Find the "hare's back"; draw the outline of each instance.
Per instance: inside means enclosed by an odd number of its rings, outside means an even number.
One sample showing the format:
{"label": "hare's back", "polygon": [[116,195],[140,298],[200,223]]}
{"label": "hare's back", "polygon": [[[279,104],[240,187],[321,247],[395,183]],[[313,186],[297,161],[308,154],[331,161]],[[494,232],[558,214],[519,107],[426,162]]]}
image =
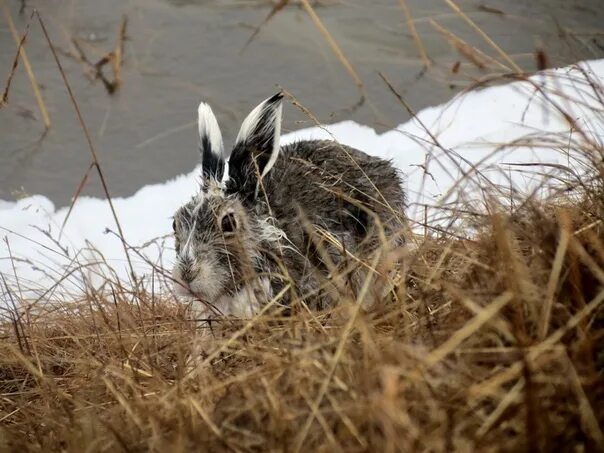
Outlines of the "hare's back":
{"label": "hare's back", "polygon": [[392,208],[402,209],[404,205],[404,197],[401,174],[390,161],[369,155],[359,150],[332,141],[322,140],[318,141],[301,141],[285,146],[282,150],[284,159],[280,162],[283,167],[279,169],[282,177],[281,181],[289,180],[292,185],[291,190],[292,195],[309,191],[315,192],[319,189],[324,192],[337,191],[350,197],[370,204],[377,212],[382,211],[378,205],[388,204]]}

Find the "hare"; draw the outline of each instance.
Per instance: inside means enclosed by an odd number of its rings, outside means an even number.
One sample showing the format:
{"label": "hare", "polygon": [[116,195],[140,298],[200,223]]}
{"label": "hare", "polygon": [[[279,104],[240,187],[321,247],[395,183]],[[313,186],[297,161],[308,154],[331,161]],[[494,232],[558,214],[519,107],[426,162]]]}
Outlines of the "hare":
{"label": "hare", "polygon": [[270,301],[285,307],[293,300],[301,300],[313,309],[322,309],[338,301],[332,277],[337,273],[347,274],[346,285],[359,279],[359,263],[384,243],[401,244],[405,201],[401,175],[390,162],[332,141],[301,141],[280,147],[280,136],[283,94],[278,93],[259,104],[243,122],[232,151],[225,150],[217,121],[210,107],[202,102],[198,109],[198,120],[202,171],[200,192],[175,212],[173,225],[177,258],[172,273],[177,293],[192,296],[201,303],[206,316],[216,314],[244,317],[258,312]]}

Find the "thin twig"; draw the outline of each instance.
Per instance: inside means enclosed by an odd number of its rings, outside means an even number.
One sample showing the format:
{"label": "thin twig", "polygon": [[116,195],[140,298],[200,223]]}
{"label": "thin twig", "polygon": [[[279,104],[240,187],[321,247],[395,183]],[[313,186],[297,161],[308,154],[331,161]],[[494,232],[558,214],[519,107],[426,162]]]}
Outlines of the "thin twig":
{"label": "thin twig", "polygon": [[6,83],[4,92],[1,100],[0,101],[0,107],[8,103],[8,96],[11,84],[19,62],[21,53],[23,47],[29,32],[30,20],[28,20],[25,31],[19,42],[17,49],[9,75]]}
{"label": "thin twig", "polygon": [[90,173],[95,166],[93,161],[89,166],[81,180],[71,200],[69,208],[65,218],[62,223],[61,228],[59,234],[59,239],[61,238],[64,228],[71,214],[75,204],[81,192],[84,188],[88,180]]}
{"label": "thin twig", "polygon": [[[51,125],[51,122],[36,78],[26,53],[25,48],[21,48],[19,53],[23,61],[23,64],[31,83],[35,98],[38,104],[45,128],[49,129]],[[17,46],[19,46],[21,41],[19,37],[11,15],[10,11],[4,2],[4,0],[1,0],[4,12],[10,31]]]}
{"label": "thin twig", "polygon": [[122,82],[122,68],[124,52],[124,45],[126,37],[126,29],[128,21],[127,16],[123,14],[118,37],[113,55],[112,63],[114,76],[114,84],[116,88],[120,86]]}
{"label": "thin twig", "polygon": [[113,204],[107,183],[99,162],[97,154],[88,130],[75,97],[51,40],[40,14],[37,10],[36,13],[43,32],[54,58],[70,98],[75,110],[81,127],[84,133],[90,151],[93,159],[93,164],[97,171],[104,192],[118,230],[120,239],[125,253],[133,282],[136,283],[136,276],[134,270],[128,251],[127,245],[124,238],[124,234]]}
{"label": "thin twig", "polygon": [[431,65],[431,61],[427,54],[423,43],[417,31],[411,14],[407,4],[406,0],[399,0],[399,3],[405,17],[406,23],[418,49],[418,51],[423,62],[425,68],[429,68]]}
{"label": "thin twig", "polygon": [[302,4],[313,21],[319,30],[323,35],[341,63],[345,68],[352,78],[355,84],[364,96],[365,92],[363,82],[335,40],[322,22],[308,1],[309,0],[301,0]]}
{"label": "thin twig", "polygon": [[500,46],[499,46],[470,18],[451,0],[444,0],[450,7],[484,39],[489,45],[495,49],[504,60],[518,73],[522,73],[523,71]]}
{"label": "thin twig", "polygon": [[279,2],[275,4],[271,10],[261,23],[256,27],[240,51],[240,54],[244,52],[260,32],[263,26],[264,26],[280,11],[288,5],[289,0],[279,0]]}
{"label": "thin twig", "polygon": [[486,66],[486,62],[494,64],[506,71],[511,71],[510,67],[484,53],[475,47],[469,44],[447,29],[435,21],[430,18],[430,24],[447,38],[454,47],[464,56],[480,69],[484,69]]}

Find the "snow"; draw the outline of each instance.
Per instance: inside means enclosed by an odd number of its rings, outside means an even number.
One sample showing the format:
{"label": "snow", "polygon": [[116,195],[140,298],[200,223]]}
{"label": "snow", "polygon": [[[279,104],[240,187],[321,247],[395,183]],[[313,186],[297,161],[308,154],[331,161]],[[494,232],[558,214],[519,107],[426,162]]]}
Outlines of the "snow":
{"label": "snow", "polygon": [[[461,185],[455,183],[465,172],[476,174],[475,166],[494,184],[513,187],[518,191],[529,192],[538,187],[542,179],[511,170],[505,163],[553,163],[567,165],[580,172],[581,158],[572,155],[572,148],[564,150],[563,143],[579,142],[577,127],[586,131],[590,139],[600,143],[604,137],[604,116],[599,96],[585,76],[604,87],[604,60],[597,60],[538,74],[527,80],[460,94],[445,104],[424,109],[413,119],[384,134],[377,134],[372,128],[347,121],[327,126],[300,130],[283,136],[282,143],[311,138],[331,138],[374,155],[390,159],[407,175],[406,187],[410,204],[409,217],[422,221],[426,204],[430,218],[436,223],[438,206],[461,198],[465,201],[481,198],[479,178],[469,178]],[[16,201],[0,201],[0,272],[13,291],[22,287],[44,289],[60,278],[75,261],[88,264],[63,281],[62,286],[76,291],[83,279],[99,283],[107,268],[113,269],[119,278],[128,281],[130,273],[122,242],[116,234],[117,228],[106,200],[87,197],[79,198],[61,235],[60,230],[68,211],[67,207],[57,208],[47,197],[36,195]],[[171,215],[197,191],[199,167],[191,172],[160,184],[145,186],[129,197],[112,199],[127,244],[137,249],[129,252],[136,275],[149,277],[153,263],[169,269],[174,256],[171,234]],[[538,137],[557,137],[560,146],[540,146]],[[534,141],[530,146],[501,146],[515,141]],[[8,294],[4,287],[0,294],[0,306],[8,304]],[[559,110],[563,110],[576,122],[574,130]],[[530,171],[552,173],[552,166],[543,166]]]}

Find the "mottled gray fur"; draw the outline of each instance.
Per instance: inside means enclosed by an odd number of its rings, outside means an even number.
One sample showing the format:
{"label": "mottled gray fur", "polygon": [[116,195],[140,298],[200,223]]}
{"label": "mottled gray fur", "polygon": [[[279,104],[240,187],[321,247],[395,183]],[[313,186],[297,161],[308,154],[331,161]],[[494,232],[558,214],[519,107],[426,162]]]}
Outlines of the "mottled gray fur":
{"label": "mottled gray fur", "polygon": [[[365,259],[379,246],[378,233],[382,230],[392,243],[402,243],[400,232],[404,226],[404,197],[400,173],[387,161],[331,141],[302,141],[278,147],[281,97],[277,95],[264,102],[255,111],[257,128],[247,124],[248,136],[241,139],[230,154],[228,178],[222,183],[220,167],[216,163],[217,177],[212,179],[212,168],[205,168],[201,192],[176,212],[175,229],[177,260],[173,275],[180,289],[193,294],[222,313],[251,314],[288,284],[290,289],[284,293],[282,304],[288,305],[292,295],[307,296],[304,301],[313,308],[322,308],[334,302],[334,287],[330,288],[329,273],[356,263],[349,256]],[[205,146],[218,150],[218,143],[213,144],[200,132]],[[250,310],[232,306],[240,303],[246,300]],[[355,285],[356,271],[351,271],[349,284]],[[202,156],[211,155],[207,150],[202,150]],[[329,235],[333,241],[324,240]]]}

